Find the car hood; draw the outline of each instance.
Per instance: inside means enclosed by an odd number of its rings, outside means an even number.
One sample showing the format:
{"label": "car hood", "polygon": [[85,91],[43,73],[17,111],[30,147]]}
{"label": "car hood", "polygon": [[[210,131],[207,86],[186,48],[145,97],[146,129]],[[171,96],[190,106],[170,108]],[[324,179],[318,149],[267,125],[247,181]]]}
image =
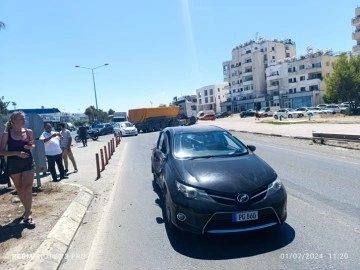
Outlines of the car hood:
{"label": "car hood", "polygon": [[194,187],[228,193],[239,192],[251,192],[272,182],[278,177],[275,171],[264,161],[254,154],[250,154],[239,157],[215,158],[188,160],[177,160],[175,167],[177,173],[184,183]]}

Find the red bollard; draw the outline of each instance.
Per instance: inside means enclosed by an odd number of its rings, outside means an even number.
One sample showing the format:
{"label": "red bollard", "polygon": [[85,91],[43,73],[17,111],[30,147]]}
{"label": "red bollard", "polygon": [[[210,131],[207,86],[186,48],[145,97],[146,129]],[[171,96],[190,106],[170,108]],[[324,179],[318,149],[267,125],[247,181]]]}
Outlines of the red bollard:
{"label": "red bollard", "polygon": [[97,178],[94,180],[97,180],[101,177],[100,172],[99,157],[98,153],[96,153],[96,162],[97,174]]}
{"label": "red bollard", "polygon": [[109,164],[108,163],[107,149],[105,145],[104,147],[105,159],[105,165]]}
{"label": "red bollard", "polygon": [[101,171],[104,171],[105,169],[105,163],[104,158],[103,149],[100,149],[101,159],[102,168]]}

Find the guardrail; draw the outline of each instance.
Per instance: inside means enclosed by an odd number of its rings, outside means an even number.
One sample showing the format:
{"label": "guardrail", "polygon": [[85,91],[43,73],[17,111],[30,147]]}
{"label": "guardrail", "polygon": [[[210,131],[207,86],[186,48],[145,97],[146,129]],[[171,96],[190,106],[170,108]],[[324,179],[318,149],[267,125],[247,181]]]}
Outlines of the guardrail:
{"label": "guardrail", "polygon": [[342,141],[349,142],[359,142],[360,144],[360,135],[352,134],[344,134],[326,133],[312,132],[312,134],[313,142],[315,143],[319,141],[320,141],[321,144],[324,144],[326,140]]}

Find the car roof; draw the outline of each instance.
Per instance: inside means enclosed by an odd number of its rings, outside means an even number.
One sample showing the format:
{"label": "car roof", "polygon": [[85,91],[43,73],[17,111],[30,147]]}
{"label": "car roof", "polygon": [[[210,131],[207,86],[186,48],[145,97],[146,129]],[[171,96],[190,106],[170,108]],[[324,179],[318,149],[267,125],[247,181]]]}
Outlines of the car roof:
{"label": "car roof", "polygon": [[199,133],[203,132],[220,131],[228,131],[224,129],[217,126],[209,125],[193,125],[191,126],[184,126],[168,127],[163,130],[164,131],[169,131],[172,135],[184,133]]}

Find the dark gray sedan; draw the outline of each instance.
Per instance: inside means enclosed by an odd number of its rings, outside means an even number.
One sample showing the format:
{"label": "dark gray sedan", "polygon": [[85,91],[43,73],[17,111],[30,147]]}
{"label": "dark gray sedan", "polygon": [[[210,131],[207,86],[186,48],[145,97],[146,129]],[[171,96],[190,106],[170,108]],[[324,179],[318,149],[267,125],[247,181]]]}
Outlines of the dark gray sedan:
{"label": "dark gray sedan", "polygon": [[185,127],[169,127],[160,132],[156,145],[153,149],[151,159],[151,168],[155,182],[158,186],[164,201],[164,220],[169,228],[177,227],[182,230],[202,234],[214,234],[239,232],[255,230],[269,227],[284,223],[287,216],[286,204],[287,200],[286,190],[273,169],[263,160],[254,154],[255,146],[245,145],[239,140],[226,130],[215,126],[189,126]]}

